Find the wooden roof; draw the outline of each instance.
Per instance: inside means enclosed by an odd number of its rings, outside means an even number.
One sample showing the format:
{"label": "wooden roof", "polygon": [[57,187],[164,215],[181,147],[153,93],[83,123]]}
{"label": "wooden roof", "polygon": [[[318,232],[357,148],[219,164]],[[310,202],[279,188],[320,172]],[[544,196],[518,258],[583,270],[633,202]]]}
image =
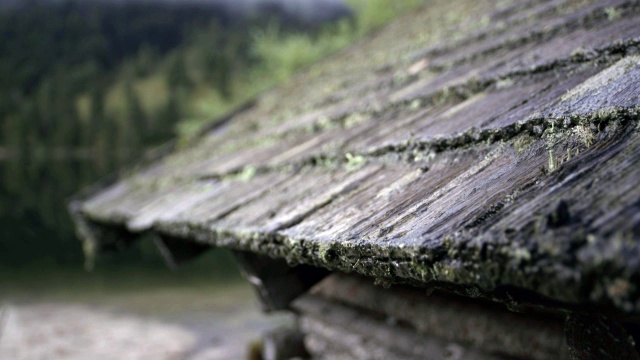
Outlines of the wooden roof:
{"label": "wooden roof", "polygon": [[308,264],[331,269],[357,272],[387,282],[449,285],[470,296],[486,296],[508,302],[524,292],[558,304],[588,303],[629,314],[640,314],[640,106],[640,4],[636,1],[514,1],[498,7],[491,1],[433,1],[327,60],[309,68],[203,134],[198,139],[154,161],[122,173],[119,179],[72,204],[80,233],[91,246],[104,250],[145,231],[183,241],[231,248],[285,259],[291,264]]}

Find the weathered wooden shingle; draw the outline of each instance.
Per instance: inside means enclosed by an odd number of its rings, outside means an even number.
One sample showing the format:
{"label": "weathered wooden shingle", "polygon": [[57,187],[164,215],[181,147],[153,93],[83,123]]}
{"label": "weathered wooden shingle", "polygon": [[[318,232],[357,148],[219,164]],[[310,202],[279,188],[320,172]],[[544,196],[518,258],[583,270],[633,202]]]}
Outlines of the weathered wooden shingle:
{"label": "weathered wooden shingle", "polygon": [[499,9],[489,1],[456,2],[435,1],[389,25],[358,44],[305,71],[281,87],[265,94],[251,107],[187,145],[73,204],[86,239],[101,241],[90,229],[110,226],[136,234],[146,232],[285,259],[291,264],[305,264],[373,276],[382,283],[401,282],[452,288],[461,293],[505,302],[530,301],[562,307],[592,304],[617,314],[640,315],[640,129],[640,6],[636,0],[577,1],[519,1]]}

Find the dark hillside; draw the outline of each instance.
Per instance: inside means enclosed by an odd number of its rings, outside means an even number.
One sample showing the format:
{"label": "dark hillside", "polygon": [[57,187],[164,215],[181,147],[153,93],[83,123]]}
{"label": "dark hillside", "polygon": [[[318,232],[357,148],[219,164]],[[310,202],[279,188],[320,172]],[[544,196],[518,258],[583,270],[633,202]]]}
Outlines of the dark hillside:
{"label": "dark hillside", "polygon": [[214,3],[191,4],[185,5],[166,3],[131,3],[73,2],[55,3],[32,1],[11,11],[0,14],[0,32],[3,40],[0,44],[1,63],[0,74],[4,80],[4,86],[30,95],[47,74],[72,67],[86,67],[85,73],[78,80],[94,78],[96,74],[113,69],[125,59],[134,56],[144,46],[160,56],[183,42],[187,34],[213,21],[229,26],[233,21],[225,8]]}

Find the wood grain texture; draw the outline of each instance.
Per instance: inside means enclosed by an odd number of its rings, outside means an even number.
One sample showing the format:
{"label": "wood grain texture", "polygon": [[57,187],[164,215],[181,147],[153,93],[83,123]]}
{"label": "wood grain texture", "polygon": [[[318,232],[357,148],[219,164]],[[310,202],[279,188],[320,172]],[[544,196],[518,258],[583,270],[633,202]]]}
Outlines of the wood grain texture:
{"label": "wood grain texture", "polygon": [[[438,339],[442,342],[471,348],[491,354],[520,359],[568,359],[567,347],[564,341],[563,314],[544,314],[531,310],[520,309],[521,313],[517,314],[496,303],[461,297],[439,292],[427,294],[424,290],[403,286],[393,286],[386,288],[374,285],[372,280],[364,277],[342,274],[332,274],[313,288],[310,294],[329,304],[338,303],[361,310],[363,314],[382,314],[389,320],[391,329],[399,323],[424,339]],[[321,317],[331,322],[331,317],[318,316],[318,309],[312,308],[310,312],[303,310],[303,315]],[[345,324],[353,321],[344,319]],[[328,308],[333,305],[325,305],[324,309]]]}
{"label": "wood grain texture", "polygon": [[459,345],[455,343],[419,334],[409,328],[394,324],[392,319],[338,303],[329,301],[320,297],[306,295],[296,301],[294,305],[302,314],[300,322],[302,330],[307,334],[305,341],[307,346],[314,356],[332,359],[336,358],[355,359],[429,359],[438,360],[457,359],[490,360],[504,359],[509,357],[489,354],[476,349]]}
{"label": "wood grain texture", "polygon": [[[591,305],[622,316],[640,316],[640,137],[638,125],[640,109],[640,6],[635,0],[517,2],[500,7],[489,1],[455,2],[435,1],[376,32],[370,37],[297,75],[288,83],[263,95],[222,125],[203,134],[197,140],[149,164],[124,172],[118,181],[73,203],[77,221],[138,233],[147,232],[281,258],[289,262],[362,273],[385,282],[402,282],[423,285],[448,284],[462,293],[500,301],[540,302],[563,308]],[[100,239],[81,225],[84,238]]]}

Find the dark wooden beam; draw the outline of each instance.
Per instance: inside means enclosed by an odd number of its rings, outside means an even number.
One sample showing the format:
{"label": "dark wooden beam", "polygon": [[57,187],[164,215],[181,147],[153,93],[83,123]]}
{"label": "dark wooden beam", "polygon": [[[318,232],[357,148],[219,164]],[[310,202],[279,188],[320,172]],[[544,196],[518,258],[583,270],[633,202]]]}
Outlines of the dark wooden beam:
{"label": "dark wooden beam", "polygon": [[154,242],[156,246],[164,258],[166,263],[171,269],[175,269],[182,264],[191,260],[199,256],[208,250],[212,248],[210,245],[200,243],[166,235],[156,235]]}
{"label": "dark wooden beam", "polygon": [[234,254],[246,279],[253,285],[260,299],[264,311],[268,312],[273,311],[287,309],[292,300],[306,292],[310,288],[330,273],[327,270],[306,265],[300,265],[293,267],[289,266],[284,259],[275,259],[262,255],[240,251],[234,251]]}

